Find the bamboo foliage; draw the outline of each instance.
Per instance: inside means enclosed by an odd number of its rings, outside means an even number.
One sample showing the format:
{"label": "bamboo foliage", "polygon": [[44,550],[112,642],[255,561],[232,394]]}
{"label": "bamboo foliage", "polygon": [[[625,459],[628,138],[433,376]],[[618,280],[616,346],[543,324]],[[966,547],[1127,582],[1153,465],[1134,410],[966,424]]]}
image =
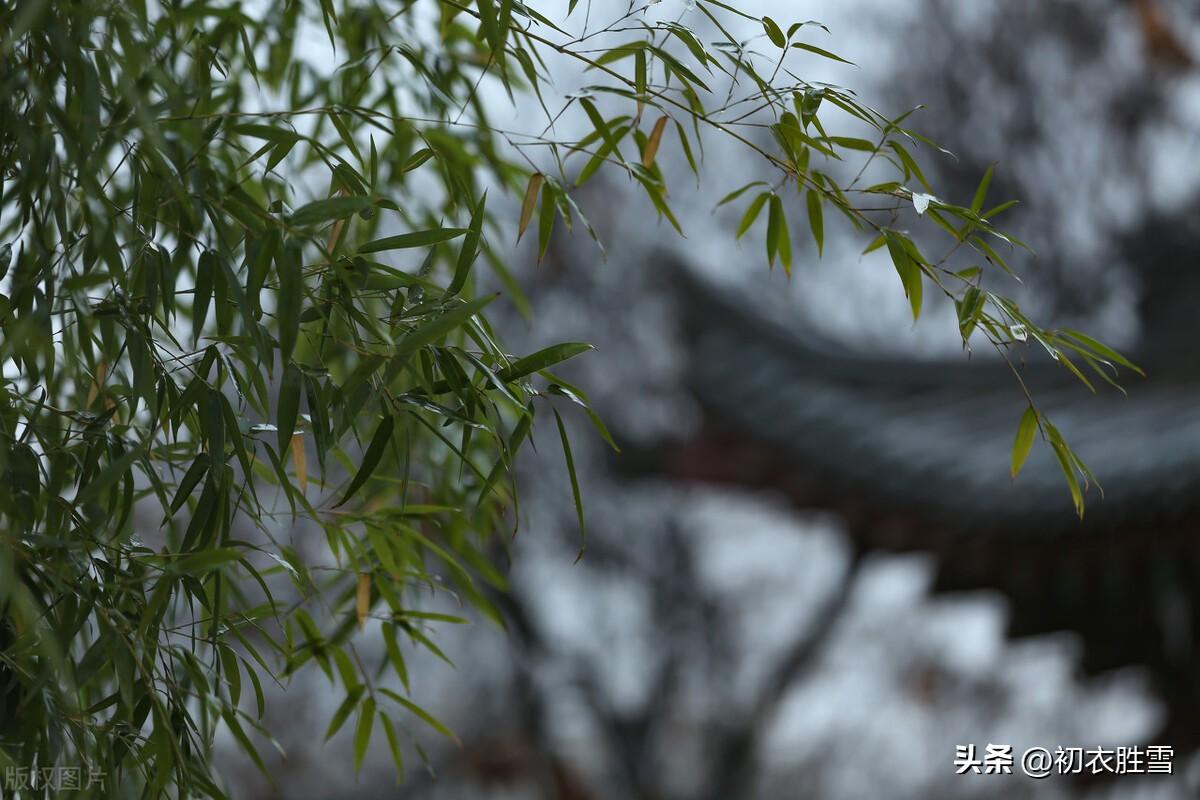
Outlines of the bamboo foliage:
{"label": "bamboo foliage", "polygon": [[[956,304],[964,343],[976,332],[1005,353],[1034,340],[1085,381],[1128,361],[1085,334],[1039,328],[1009,300],[984,288],[987,273],[1009,269],[998,249],[1019,246],[992,225],[1006,205],[984,210],[989,172],[969,207],[938,200],[912,154],[930,143],[841,88],[807,83],[795,73],[809,59],[843,59],[814,43],[817,26],[752,19],[726,2],[698,0],[692,26],[655,19],[638,3],[589,10],[614,16],[579,33],[576,3],[552,13],[515,0],[405,0],[233,3],[6,0],[0,4],[0,660],[0,768],[85,764],[98,776],[91,796],[224,795],[207,757],[221,727],[263,768],[265,685],[317,668],[340,694],[326,737],[352,719],[356,766],[381,727],[400,771],[406,735],[452,734],[410,697],[405,652],[436,647],[434,628],[461,620],[420,610],[421,591],[449,592],[475,612],[502,622],[488,595],[505,584],[488,554],[519,519],[512,467],[538,421],[553,416],[583,537],[585,488],[576,479],[565,427],[549,398],[567,398],[616,447],[584,393],[550,370],[590,348],[562,342],[525,355],[507,352],[485,317],[495,295],[477,291],[479,269],[493,269],[513,303],[527,303],[495,248],[534,227],[540,259],[557,226],[594,232],[573,193],[601,168],[634,180],[665,224],[680,230],[660,164],[672,157],[703,171],[702,133],[729,137],[760,157],[776,179],[737,187],[720,202],[745,204],[739,238],[767,211],[765,259],[791,271],[799,240],[783,198],[798,191],[817,250],[835,210],[874,247],[887,247],[916,318],[926,291]],[[1081,479],[1095,480],[1046,418],[1032,410],[1022,419],[1012,460],[1015,474],[1039,431],[1058,455],[1081,513]],[[535,98],[547,116],[518,132],[490,125],[484,89]],[[982,269],[923,254],[899,222],[903,216],[944,229],[955,255],[968,254]],[[870,186],[837,179],[829,165],[856,159],[888,165],[895,178]],[[595,77],[587,92],[559,97],[550,78],[563,63]],[[590,132],[578,140],[555,140],[551,123],[565,113],[586,121]],[[871,140],[826,131],[847,118],[875,132]],[[372,636],[383,659],[371,664],[356,645]],[[757,32],[746,42],[729,32],[750,22]],[[497,217],[507,192],[521,211]],[[625,38],[596,48],[596,30]]]}

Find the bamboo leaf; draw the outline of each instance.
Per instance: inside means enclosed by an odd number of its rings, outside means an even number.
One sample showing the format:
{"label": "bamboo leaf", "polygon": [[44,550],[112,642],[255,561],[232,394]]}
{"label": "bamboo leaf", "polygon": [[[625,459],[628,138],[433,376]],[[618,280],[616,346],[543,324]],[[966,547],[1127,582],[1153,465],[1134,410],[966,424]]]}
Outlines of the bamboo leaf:
{"label": "bamboo leaf", "polygon": [[530,177],[523,200],[519,217],[517,242],[522,237],[532,218],[544,177],[540,172],[535,172]]}
{"label": "bamboo leaf", "polygon": [[168,512],[173,516],[182,507],[195,487],[208,471],[210,463],[209,454],[201,452],[197,456],[188,470],[180,481],[173,501]]}
{"label": "bamboo leaf", "polygon": [[411,155],[401,167],[401,171],[405,173],[416,169],[427,161],[435,156],[434,150],[427,148],[422,148]]}
{"label": "bamboo leaf", "polygon": [[972,200],[970,207],[971,211],[977,213],[981,210],[993,175],[994,165],[990,165],[986,171],[977,188]]}
{"label": "bamboo leaf", "polygon": [[354,738],[354,764],[356,773],[360,770],[368,749],[375,719],[375,701],[367,697],[362,704]]}
{"label": "bamboo leaf", "polygon": [[242,750],[249,756],[262,774],[271,780],[271,775],[257,750],[254,746],[237,720],[236,710],[228,709],[222,709],[222,715],[231,733],[237,741]]}
{"label": "bamboo leaf", "polygon": [[451,240],[469,233],[468,229],[458,228],[438,228],[407,233],[383,238],[371,241],[360,246],[357,251],[362,254],[367,254],[390,250],[425,247]]}
{"label": "bamboo leaf", "polygon": [[143,451],[139,446],[125,452],[117,458],[108,463],[103,470],[82,487],[75,499],[76,505],[83,505],[94,499],[119,480],[125,477],[130,467],[144,455]]}
{"label": "bamboo leaf", "polygon": [[331,739],[341,727],[357,705],[364,692],[364,687],[359,686],[349,691],[347,695],[337,709],[331,719],[324,736],[324,741]]}
{"label": "bamboo leaf", "polygon": [[307,472],[306,453],[304,438],[302,434],[296,433],[291,438],[291,453],[293,468],[298,480],[298,484],[302,495],[306,495],[308,478]]}
{"label": "bamboo leaf", "polygon": [[547,250],[554,223],[557,204],[554,198],[555,189],[553,183],[547,183],[542,193],[542,201],[539,218],[539,230],[538,259],[539,263],[544,257]]}
{"label": "bamboo leaf", "polygon": [[650,168],[654,162],[668,121],[668,117],[664,115],[657,121],[648,138],[642,156],[642,163],[644,167]]}
{"label": "bamboo leaf", "polygon": [[519,359],[506,368],[497,373],[497,377],[502,381],[509,382],[526,375],[534,373],[576,356],[580,354],[595,349],[592,345],[584,343],[562,343],[545,348],[530,355]]}
{"label": "bamboo leaf", "polygon": [[736,238],[739,239],[745,234],[754,223],[759,215],[764,205],[771,196],[771,192],[763,192],[757,195],[747,208],[738,226],[736,233]]}
{"label": "bamboo leaf", "polygon": [[904,244],[905,240],[903,236],[891,230],[885,230],[884,235],[888,250],[901,281],[906,295],[909,299],[914,321],[918,319],[922,304],[922,274],[919,265],[913,260]]}
{"label": "bamboo leaf", "polygon": [[298,337],[303,297],[300,251],[299,243],[290,240],[276,252],[276,264],[279,283],[277,316],[279,323],[279,343],[281,360],[286,363],[290,360]]}
{"label": "bamboo leaf", "polygon": [[214,289],[215,273],[218,268],[215,264],[215,256],[211,251],[206,250],[200,255],[197,265],[196,280],[193,295],[192,328],[192,341],[194,345],[199,341],[207,315]]}
{"label": "bamboo leaf", "polygon": [[185,556],[174,561],[169,566],[169,572],[186,575],[202,575],[222,567],[241,558],[241,551],[233,548],[215,548]]}
{"label": "bamboo leaf", "polygon": [[568,436],[559,413],[556,409],[554,413],[570,482],[580,535],[580,545],[576,560],[580,560],[583,556],[586,548],[586,528],[584,512],[577,474]]}
{"label": "bamboo leaf", "polygon": [[769,40],[777,47],[782,49],[787,46],[787,40],[782,30],[776,22],[768,16],[764,16],[761,21],[765,32]]}
{"label": "bamboo leaf", "polygon": [[370,609],[371,587],[371,574],[368,572],[359,572],[356,588],[356,620],[359,631],[363,628]]}
{"label": "bamboo leaf", "polygon": [[447,298],[457,295],[465,285],[471,269],[478,253],[483,222],[485,217],[485,206],[487,194],[485,190],[473,212],[471,220],[461,247],[453,277],[443,296]]}
{"label": "bamboo leaf", "polygon": [[827,59],[853,66],[855,66],[854,63],[836,54],[822,48],[807,43],[797,42],[790,45],[794,48],[800,49],[820,56]]}
{"label": "bamboo leaf", "polygon": [[763,181],[753,181],[742,186],[724,196],[717,204],[717,208],[721,207],[735,200],[751,188],[767,184]]}
{"label": "bamboo leaf", "polygon": [[300,397],[303,384],[303,373],[293,362],[288,362],[284,370],[279,392],[276,417],[277,449],[280,456],[284,455],[291,442],[299,415]]}
{"label": "bamboo leaf", "polygon": [[766,237],[766,248],[769,266],[773,266],[779,251],[780,243],[786,229],[786,221],[784,215],[781,198],[775,193],[771,193],[769,202],[768,221]]}
{"label": "bamboo leaf", "polygon": [[394,350],[395,357],[404,357],[462,327],[476,314],[497,298],[499,294],[493,294],[454,306],[440,315],[414,329],[397,344]]}
{"label": "bamboo leaf", "polygon": [[333,508],[342,506],[365,484],[381,460],[390,441],[394,425],[394,417],[388,413],[377,427],[365,452],[358,470],[342,498]]}
{"label": "bamboo leaf", "polygon": [[415,715],[439,733],[455,742],[461,746],[460,740],[443,724],[418,705],[389,689],[384,688],[379,691]]}
{"label": "bamboo leaf", "polygon": [[360,196],[340,196],[312,202],[299,208],[290,216],[289,221],[292,225],[299,227],[306,227],[349,217],[374,207],[374,202],[370,197]]}
{"label": "bamboo leaf", "polygon": [[823,253],[823,217],[821,197],[815,189],[809,189],[806,197],[808,214],[811,230],[817,245],[819,258]]}
{"label": "bamboo leaf", "polygon": [[1038,414],[1031,405],[1024,413],[1020,421],[1012,449],[1011,460],[1011,476],[1015,479],[1025,462],[1031,450],[1038,427]]}

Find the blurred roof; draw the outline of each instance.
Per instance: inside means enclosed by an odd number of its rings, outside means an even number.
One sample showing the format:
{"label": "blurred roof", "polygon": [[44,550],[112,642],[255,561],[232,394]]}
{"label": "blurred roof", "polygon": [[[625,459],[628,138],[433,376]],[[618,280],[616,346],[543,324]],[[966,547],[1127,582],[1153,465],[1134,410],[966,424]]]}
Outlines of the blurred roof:
{"label": "blurred roof", "polygon": [[825,340],[799,323],[787,328],[757,312],[752,304],[686,268],[677,270],[691,344],[690,387],[712,421],[768,449],[774,460],[821,483],[823,491],[870,506],[886,506],[970,534],[1021,537],[1067,536],[1127,529],[1132,522],[1168,525],[1195,511],[1200,499],[1200,418],[1196,406],[1198,384],[1184,379],[1142,379],[1132,373],[1122,377],[1130,396],[1099,383],[1096,394],[1031,347],[1020,370],[1038,405],[1104,484],[1104,497],[1092,486],[1083,522],[1075,516],[1066,482],[1049,445],[1038,442],[1017,480],[1010,479],[1010,448],[1025,401],[1014,375],[996,358],[925,361],[874,357]]}

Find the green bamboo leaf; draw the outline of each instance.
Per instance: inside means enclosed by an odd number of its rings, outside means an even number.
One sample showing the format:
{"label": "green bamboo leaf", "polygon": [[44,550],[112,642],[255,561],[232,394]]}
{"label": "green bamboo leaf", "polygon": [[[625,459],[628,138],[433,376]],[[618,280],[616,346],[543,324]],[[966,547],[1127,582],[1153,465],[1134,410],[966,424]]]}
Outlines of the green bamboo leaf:
{"label": "green bamboo leaf", "polygon": [[366,483],[382,458],[387,447],[390,442],[394,425],[394,417],[388,413],[377,427],[365,452],[358,470],[342,498],[333,508],[342,506]]}
{"label": "green bamboo leaf", "polygon": [[1064,328],[1059,331],[1062,335],[1074,340],[1095,352],[1099,356],[1134,371],[1140,375],[1145,375],[1142,369],[1115,350],[1096,339],[1076,330]]}
{"label": "green bamboo leaf", "polygon": [[388,716],[384,713],[380,712],[380,718],[385,732],[389,747],[397,773],[397,786],[401,785],[403,778],[403,760],[396,732],[392,722]]}
{"label": "green bamboo leaf", "polygon": [[978,323],[986,301],[986,297],[977,287],[972,285],[966,289],[961,300],[956,300],[956,308],[958,315],[960,334],[964,342],[968,339]]}
{"label": "green bamboo leaf", "polygon": [[[639,46],[635,53],[635,70],[634,89],[637,96],[637,114],[640,119],[644,105],[644,101],[647,91],[647,61],[646,52],[643,46]],[[639,41],[638,45],[644,44]]]}
{"label": "green bamboo leaf", "polygon": [[476,0],[482,32],[485,40],[493,53],[498,52],[502,47],[502,35],[495,6],[493,0]]}
{"label": "green bamboo leaf", "polygon": [[210,458],[208,454],[202,452],[196,457],[191,466],[180,481],[173,501],[170,507],[169,515],[174,515],[184,504],[195,487],[208,471],[210,463]]}
{"label": "green bamboo leaf", "polygon": [[971,211],[977,213],[981,210],[993,175],[994,165],[989,166],[979,184],[973,198],[970,208]]}
{"label": "green bamboo leaf", "polygon": [[517,241],[519,242],[532,219],[544,177],[541,172],[534,172],[529,179],[519,215]]}
{"label": "green bamboo leaf", "polygon": [[239,550],[232,548],[219,548],[205,550],[185,556],[171,562],[168,567],[168,571],[177,574],[197,576],[207,574],[241,558],[243,553]]}
{"label": "green bamboo leaf", "polygon": [[918,180],[927,191],[932,192],[932,188],[926,179],[917,163],[903,146],[895,140],[892,140],[887,143],[896,153],[905,169],[906,175],[910,174],[916,177]]}
{"label": "green bamboo leaf", "polygon": [[778,240],[776,250],[781,262],[783,265],[787,274],[791,275],[792,255],[790,236],[790,231],[788,223],[782,207],[782,201],[780,198],[779,207],[779,224],[777,234]]}
{"label": "green bamboo leaf", "polygon": [[787,40],[782,30],[776,22],[768,16],[764,16],[761,20],[764,30],[769,40],[777,47],[782,49],[787,46]]}
{"label": "green bamboo leaf", "polygon": [[1015,479],[1025,462],[1031,450],[1038,427],[1038,415],[1035,409],[1031,406],[1026,409],[1020,421],[1012,449],[1011,460],[1011,476]]}
{"label": "green bamboo leaf", "polygon": [[819,258],[823,253],[823,215],[821,197],[815,189],[810,189],[807,193],[806,199],[810,225],[818,250]]}
{"label": "green bamboo leaf", "polygon": [[327,116],[337,132],[343,143],[352,154],[360,165],[364,163],[363,157],[348,128],[337,113],[328,113]]}
{"label": "green bamboo leaf", "polygon": [[192,328],[192,341],[194,345],[199,341],[207,315],[214,288],[215,274],[219,268],[215,263],[215,256],[211,251],[206,250],[200,255],[197,265],[196,280],[193,295]]}
{"label": "green bamboo leaf", "polygon": [[96,498],[120,479],[124,478],[134,463],[143,457],[145,451],[139,446],[127,451],[111,462],[85,485],[80,490],[75,499],[75,505],[83,505]]}
{"label": "green bamboo leaf", "polygon": [[497,377],[503,382],[510,382],[516,379],[539,371],[588,351],[593,350],[594,346],[584,343],[562,343],[551,346],[519,359],[506,368],[497,373]]}
{"label": "green bamboo leaf", "polygon": [[443,724],[419,706],[401,695],[384,687],[380,692],[396,702],[419,718],[439,733],[455,742],[461,746],[459,738]]}
{"label": "green bamboo leaf", "polygon": [[471,220],[463,241],[452,280],[447,288],[444,297],[449,298],[458,294],[465,284],[477,255],[480,242],[482,226],[485,216],[485,207],[487,194],[486,189],[473,211]]}
{"label": "green bamboo leaf", "polygon": [[883,231],[888,250],[896,270],[900,277],[906,295],[909,299],[913,315],[914,321],[919,318],[922,304],[922,273],[920,267],[911,257],[905,245],[906,237],[890,229]]}
{"label": "green bamboo leaf", "polygon": [[611,48],[585,67],[585,72],[599,67],[614,64],[639,52],[644,52],[645,40],[633,40]]}
{"label": "green bamboo leaf", "polygon": [[487,296],[454,306],[438,316],[421,324],[405,336],[394,348],[394,357],[401,358],[407,356],[419,349],[440,339],[451,332],[463,327],[472,317],[498,297],[498,293]]}
{"label": "green bamboo leaf", "polygon": [[592,101],[586,97],[579,100],[580,105],[585,111],[594,128],[607,145],[609,151],[623,164],[624,160],[619,149],[619,141],[613,133],[609,125],[602,117]]}
{"label": "green bamboo leaf", "polygon": [[359,771],[368,749],[375,719],[375,701],[367,697],[362,704],[354,738],[354,760],[355,772]]}
{"label": "green bamboo leaf", "polygon": [[297,241],[289,239],[276,253],[276,269],[279,283],[277,317],[279,325],[279,337],[280,358],[285,363],[289,362],[298,337],[303,299],[303,282],[300,245]]}
{"label": "green bamboo leaf", "polygon": [[547,386],[545,390],[546,394],[554,394],[566,397],[581,407],[600,436],[615,452],[620,453],[621,449],[600,417],[591,407],[589,402],[581,391],[563,381],[556,375],[546,374],[556,382]]}
{"label": "green bamboo leaf", "polygon": [[428,148],[422,148],[411,155],[401,167],[401,172],[408,172],[414,170],[419,167],[435,155],[434,151]]}
{"label": "green bamboo leaf", "polygon": [[343,701],[333,715],[324,735],[324,741],[328,741],[337,733],[358,703],[365,690],[364,686],[357,686],[349,691]]}
{"label": "green bamboo leaf", "polygon": [[338,196],[309,203],[296,210],[288,219],[291,224],[298,227],[305,227],[324,223],[339,219],[343,219],[374,207],[375,203],[370,197],[360,196]]}
{"label": "green bamboo leaf", "polygon": [[1014,200],[1010,200],[999,204],[978,215],[985,220],[990,220],[994,217],[1002,213],[1012,207],[1018,204],[1019,201]]}
{"label": "green bamboo leaf", "polygon": [[1072,456],[1073,455],[1062,440],[1052,437],[1051,444],[1069,489],[1077,516],[1083,517],[1085,507],[1082,490],[1074,466]]}
{"label": "green bamboo leaf", "polygon": [[544,186],[542,193],[542,200],[539,219],[538,263],[543,259],[547,250],[554,223],[557,204],[554,197],[556,190],[554,182],[547,181]]}
{"label": "green bamboo leaf", "polygon": [[[694,176],[699,177],[699,166],[694,154],[686,132],[681,122],[676,121],[675,127],[680,144],[686,160]],[[698,137],[697,143],[702,149],[702,144]]]}
{"label": "green bamboo leaf", "polygon": [[395,625],[384,625],[382,629],[384,636],[385,648],[389,662],[395,670],[406,692],[410,692],[409,680],[405,660],[397,642]]}
{"label": "green bamboo leaf", "polygon": [[225,679],[229,687],[229,695],[230,703],[235,707],[239,704],[241,692],[241,677],[236,654],[229,646],[221,644],[218,648]]}
{"label": "green bamboo leaf", "polygon": [[237,741],[242,750],[250,757],[258,769],[269,781],[274,782],[260,755],[236,718],[236,709],[225,708],[220,712],[231,733]]}
{"label": "green bamboo leaf", "polygon": [[754,223],[759,215],[764,205],[771,196],[771,192],[763,192],[757,195],[747,208],[738,226],[736,233],[736,238],[739,239],[745,234]]}
{"label": "green bamboo leaf", "polygon": [[586,546],[586,528],[584,512],[579,484],[569,440],[566,430],[558,411],[554,409],[554,413],[566,464],[571,487],[573,500],[576,512],[580,535],[580,546],[576,561],[583,557]]}
{"label": "green bamboo leaf", "polygon": [[274,144],[285,143],[293,143],[302,138],[298,133],[289,129],[260,124],[240,124],[231,126],[227,130],[236,133],[268,141]]}
{"label": "green bamboo leaf", "polygon": [[[257,716],[260,721],[265,713],[265,696],[261,682],[257,673],[253,666],[247,664],[246,674],[250,679],[254,690]],[[243,645],[247,641],[243,638]]]}
{"label": "green bamboo leaf", "polygon": [[299,415],[300,397],[303,384],[303,374],[298,366],[292,362],[288,362],[285,367],[278,398],[276,419],[278,452],[282,458],[289,448]]}
{"label": "green bamboo leaf", "polygon": [[359,254],[367,254],[390,250],[426,247],[453,239],[468,233],[468,229],[460,228],[438,228],[407,233],[375,240],[362,245],[358,249]]}
{"label": "green bamboo leaf", "polygon": [[779,253],[779,249],[782,233],[787,228],[781,199],[776,193],[771,193],[770,197],[766,238],[766,248],[769,266],[773,266],[776,257]]}
{"label": "green bamboo leaf", "polygon": [[834,61],[854,66],[854,63],[832,52],[810,44],[801,42],[796,42],[791,45],[792,47],[806,51]]}
{"label": "green bamboo leaf", "polygon": [[766,185],[766,182],[761,180],[748,183],[724,196],[717,204],[717,208],[721,207],[731,202],[739,197],[751,188],[762,185]]}

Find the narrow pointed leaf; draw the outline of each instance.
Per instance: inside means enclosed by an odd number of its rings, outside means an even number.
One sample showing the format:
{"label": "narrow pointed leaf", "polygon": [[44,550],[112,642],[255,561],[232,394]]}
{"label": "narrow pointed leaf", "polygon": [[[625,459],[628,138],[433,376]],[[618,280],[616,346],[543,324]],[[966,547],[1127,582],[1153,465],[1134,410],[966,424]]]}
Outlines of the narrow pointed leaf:
{"label": "narrow pointed leaf", "polygon": [[376,429],[354,477],[342,498],[334,507],[339,507],[345,504],[367,481],[381,460],[390,441],[394,425],[394,418],[390,414],[385,416]]}
{"label": "narrow pointed leaf", "polygon": [[371,586],[371,574],[368,572],[362,572],[358,576],[356,588],[356,620],[358,629],[362,631],[370,608]]}
{"label": "narrow pointed leaf", "polygon": [[581,493],[568,435],[559,413],[556,409],[554,412],[570,483],[573,501],[575,507],[580,536],[580,545],[576,561],[583,557],[586,546],[586,525]]}
{"label": "narrow pointed leaf", "polygon": [[292,439],[299,414],[300,398],[303,382],[303,373],[294,363],[289,362],[285,368],[280,387],[276,417],[278,454],[283,457]]}
{"label": "narrow pointed leaf", "polygon": [[1034,408],[1028,407],[1024,413],[1020,421],[1012,449],[1011,460],[1011,474],[1014,479],[1024,464],[1031,450],[1038,427],[1038,416]]}
{"label": "narrow pointed leaf", "polygon": [[650,168],[654,162],[668,121],[668,117],[664,115],[657,121],[648,138],[645,145],[642,156],[642,163],[644,167]]}
{"label": "narrow pointed leaf", "polygon": [[439,228],[419,231],[378,239],[361,245],[358,249],[358,253],[367,254],[390,250],[426,247],[454,239],[467,233],[469,229],[459,228]]}
{"label": "narrow pointed leaf", "polygon": [[531,175],[527,185],[520,212],[518,224],[518,241],[522,237],[532,218],[544,177],[541,172],[536,172]]}

